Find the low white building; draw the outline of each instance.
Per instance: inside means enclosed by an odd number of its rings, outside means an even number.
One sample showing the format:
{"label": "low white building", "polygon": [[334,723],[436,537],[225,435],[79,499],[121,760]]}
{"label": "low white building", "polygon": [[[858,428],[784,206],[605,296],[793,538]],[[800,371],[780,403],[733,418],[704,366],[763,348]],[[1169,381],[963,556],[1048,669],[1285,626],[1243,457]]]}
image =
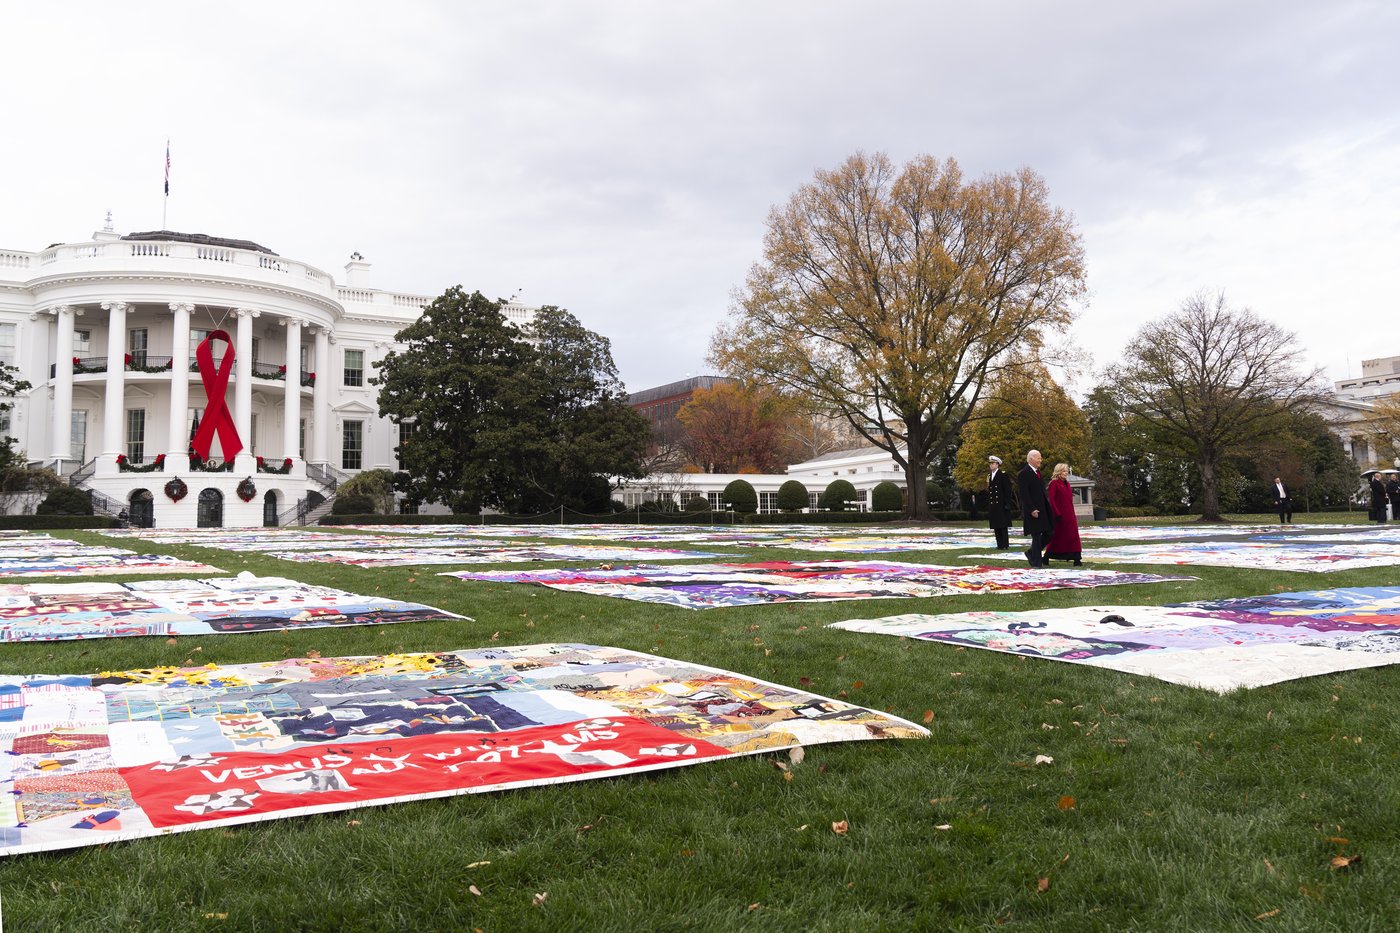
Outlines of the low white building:
{"label": "low white building", "polygon": [[[417,319],[432,296],[369,287],[369,263],[354,253],[339,284],[330,273],[248,241],[162,231],[119,235],[108,228],[85,242],[58,244],[36,251],[0,249],[0,362],[15,365],[32,388],[18,396],[5,431],[36,465],[53,467],[111,511],[125,509],[133,521],[164,527],[273,525],[313,515],[347,476],[367,468],[397,469],[398,427],[378,415],[377,391],[368,381],[403,327]],[[214,417],[236,432],[243,449],[230,459],[216,442],[209,471],[192,469],[188,452],[195,418]],[[195,350],[206,337],[221,329],[230,337],[233,359],[222,341],[212,343],[214,368],[200,371]],[[534,310],[512,303],[504,309],[508,320],[523,326]]]}
{"label": "low white building", "polygon": [[[777,494],[782,484],[795,478],[808,489],[809,511],[815,510],[818,498],[833,481],[843,479],[851,483],[857,494],[856,510],[870,511],[871,491],[882,482],[892,482],[907,496],[904,470],[896,464],[893,455],[881,449],[868,446],[834,452],[789,466],[785,474],[731,474],[675,473],[653,475],[640,480],[621,482],[616,498],[633,509],[647,502],[668,501],[681,508],[696,495],[705,497],[712,508],[722,509],[721,496],[726,486],[736,478],[750,483],[758,494],[760,514],[778,513]],[[1071,475],[1070,482],[1075,498],[1077,516],[1087,520],[1093,517],[1093,480]]]}

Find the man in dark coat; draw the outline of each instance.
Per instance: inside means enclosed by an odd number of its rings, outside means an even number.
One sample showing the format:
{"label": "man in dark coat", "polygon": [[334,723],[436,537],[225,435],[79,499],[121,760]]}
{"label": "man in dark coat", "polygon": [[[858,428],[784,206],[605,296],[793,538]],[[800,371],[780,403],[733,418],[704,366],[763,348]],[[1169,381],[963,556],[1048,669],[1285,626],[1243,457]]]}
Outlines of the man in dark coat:
{"label": "man in dark coat", "polygon": [[1010,516],[1014,506],[1013,492],[1011,480],[1001,468],[1003,462],[999,456],[989,456],[990,473],[987,492],[987,503],[989,526],[995,533],[997,549],[1009,549],[1008,529],[1011,522]]}
{"label": "man in dark coat", "polygon": [[1025,554],[1032,568],[1040,568],[1043,563],[1043,552],[1051,534],[1050,511],[1044,483],[1039,471],[1042,458],[1039,450],[1030,450],[1027,456],[1027,462],[1018,475],[1017,485],[1023,520],[1023,532],[1030,537],[1030,545]]}
{"label": "man in dark coat", "polygon": [[1281,524],[1290,524],[1292,520],[1292,505],[1291,494],[1287,486],[1282,482],[1281,478],[1276,476],[1274,480],[1274,489],[1277,509],[1279,514]]}
{"label": "man in dark coat", "polygon": [[1388,499],[1391,506],[1391,518],[1394,519],[1400,518],[1400,474],[1391,474],[1386,486]]}
{"label": "man in dark coat", "polygon": [[1387,519],[1388,494],[1380,473],[1376,472],[1370,476],[1371,505],[1372,517],[1379,523],[1384,523]]}

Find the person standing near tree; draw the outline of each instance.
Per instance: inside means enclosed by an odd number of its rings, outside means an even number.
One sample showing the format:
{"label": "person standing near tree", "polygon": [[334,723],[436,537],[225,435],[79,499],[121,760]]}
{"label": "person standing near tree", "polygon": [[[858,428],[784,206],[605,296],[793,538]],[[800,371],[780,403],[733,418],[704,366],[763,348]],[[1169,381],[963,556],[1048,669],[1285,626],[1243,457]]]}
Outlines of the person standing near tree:
{"label": "person standing near tree", "polygon": [[1064,463],[1057,463],[1053,469],[1052,478],[1046,493],[1050,511],[1053,516],[1053,529],[1043,559],[1046,564],[1052,559],[1071,560],[1074,566],[1081,566],[1082,546],[1072,490],[1069,484],[1069,466]]}
{"label": "person standing near tree", "polygon": [[1388,494],[1379,472],[1373,472],[1370,477],[1371,507],[1373,519],[1379,523],[1385,523],[1387,519]]}
{"label": "person standing near tree", "polygon": [[1393,519],[1400,517],[1400,474],[1392,474],[1386,485],[1387,495],[1391,508],[1390,517]]}
{"label": "person standing near tree", "polygon": [[1281,524],[1290,524],[1292,520],[1292,503],[1290,491],[1277,475],[1274,480],[1274,487],[1276,498],[1276,505],[1279,515]]}
{"label": "person standing near tree", "polygon": [[1001,468],[1002,462],[1000,457],[993,455],[988,458],[991,473],[988,481],[987,504],[989,527],[994,531],[997,549],[1009,549],[1009,529],[1011,512],[1014,506],[1014,495],[1010,479]]}
{"label": "person standing near tree", "polygon": [[1039,471],[1042,459],[1041,453],[1037,450],[1030,450],[1027,455],[1026,464],[1018,475],[1018,490],[1023,522],[1023,532],[1031,538],[1030,545],[1024,553],[1033,569],[1043,567],[1042,555],[1051,533],[1051,515],[1043,481]]}

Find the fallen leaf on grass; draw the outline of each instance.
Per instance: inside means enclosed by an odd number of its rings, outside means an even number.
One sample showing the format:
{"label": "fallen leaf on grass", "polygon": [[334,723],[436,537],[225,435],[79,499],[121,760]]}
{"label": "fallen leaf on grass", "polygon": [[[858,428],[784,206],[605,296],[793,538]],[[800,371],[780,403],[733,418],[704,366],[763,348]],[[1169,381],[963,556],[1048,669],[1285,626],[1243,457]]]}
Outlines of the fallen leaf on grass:
{"label": "fallen leaf on grass", "polygon": [[203,915],[205,919],[226,920],[229,915],[225,912],[218,912],[216,913],[206,913]]}
{"label": "fallen leaf on grass", "polygon": [[832,831],[838,835],[847,835],[849,827],[847,820],[833,822],[831,825]]}
{"label": "fallen leaf on grass", "polygon": [[1034,765],[1049,765],[1054,763],[1053,757],[1045,755],[1036,755],[1034,761]]}
{"label": "fallen leaf on grass", "polygon": [[174,645],[178,644],[178,639],[174,637],[169,637],[166,642],[167,644]]}
{"label": "fallen leaf on grass", "polygon": [[1060,797],[1057,806],[1060,811],[1076,809],[1076,799],[1071,796],[1065,795]]}
{"label": "fallen leaf on grass", "polygon": [[793,832],[800,832],[804,831],[808,828],[809,824],[804,824],[796,828]]}
{"label": "fallen leaf on grass", "polygon": [[964,676],[964,672],[950,672],[949,677],[960,677]]}
{"label": "fallen leaf on grass", "polygon": [[478,887],[474,885],[469,885],[468,889],[470,893],[478,897],[483,896],[481,892]]}
{"label": "fallen leaf on grass", "polygon": [[1271,862],[1267,859],[1263,859],[1264,863],[1269,873],[1271,874],[1275,873],[1275,869]]}
{"label": "fallen leaf on grass", "polygon": [[749,904],[747,910],[751,912],[756,910],[761,907],[761,903],[756,902]]}
{"label": "fallen leaf on grass", "polygon": [[803,676],[798,678],[799,685],[804,686],[808,686],[812,683],[811,678]]}
{"label": "fallen leaf on grass", "polygon": [[322,656],[320,652],[314,649],[311,649],[307,651],[305,656],[310,659],[320,659]]}
{"label": "fallen leaf on grass", "polygon": [[548,892],[541,892],[535,894],[532,900],[533,906],[540,906],[544,904],[548,897]]}
{"label": "fallen leaf on grass", "polygon": [[469,869],[473,869],[490,865],[492,861],[476,861],[478,862],[469,863],[467,867]]}
{"label": "fallen leaf on grass", "polygon": [[1050,884],[1050,879],[1047,877],[1040,877],[1037,882],[1037,891],[1041,893],[1048,891]]}
{"label": "fallen leaf on grass", "polygon": [[1058,728],[1057,726],[1047,723],[1041,723],[1041,730],[1053,730]]}
{"label": "fallen leaf on grass", "polygon": [[923,722],[926,724],[932,723],[935,718],[935,712],[931,709],[925,711],[923,715]]}
{"label": "fallen leaf on grass", "polygon": [[1268,919],[1278,915],[1282,910],[1276,907],[1275,909],[1256,915],[1254,919],[1259,920]]}
{"label": "fallen leaf on grass", "polygon": [[866,682],[859,680],[852,683],[852,689],[858,690],[864,688]]}
{"label": "fallen leaf on grass", "polygon": [[951,802],[957,799],[955,796],[946,796],[944,797],[931,798],[929,802],[931,805],[938,806],[945,803]]}
{"label": "fallen leaf on grass", "polygon": [[353,820],[349,820],[346,825],[350,827],[357,827],[361,825],[361,821],[355,819]]}
{"label": "fallen leaf on grass", "polygon": [[792,748],[789,752],[789,757],[793,766],[800,765],[805,759],[805,749],[800,746]]}
{"label": "fallen leaf on grass", "polygon": [[936,830],[945,831],[951,830],[952,828],[951,824],[939,824],[934,827]]}
{"label": "fallen leaf on grass", "polygon": [[1327,837],[1327,841],[1331,842],[1335,844],[1344,846],[1350,844],[1350,840],[1343,837],[1335,836],[1333,837]]}
{"label": "fallen leaf on grass", "polygon": [[1362,860],[1360,855],[1351,856],[1339,855],[1332,858],[1329,864],[1331,869],[1336,870],[1343,870],[1357,864]]}

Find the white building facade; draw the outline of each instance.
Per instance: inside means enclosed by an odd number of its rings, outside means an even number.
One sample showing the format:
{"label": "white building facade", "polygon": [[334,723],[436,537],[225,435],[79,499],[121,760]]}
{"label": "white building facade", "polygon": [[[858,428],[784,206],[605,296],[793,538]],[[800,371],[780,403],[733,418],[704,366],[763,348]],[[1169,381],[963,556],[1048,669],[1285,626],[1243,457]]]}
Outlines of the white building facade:
{"label": "white building facade", "polygon": [[[252,242],[160,231],[121,236],[108,229],[81,243],[60,244],[35,252],[0,249],[0,361],[14,366],[31,388],[16,397],[6,430],[33,465],[53,467],[111,511],[126,510],[134,523],[166,527],[256,527],[312,518],[346,477],[367,468],[397,469],[398,426],[378,415],[375,364],[395,347],[394,334],[418,318],[433,296],[375,289],[366,285],[369,264],[355,253],[340,284],[326,271],[276,254]],[[214,417],[236,432],[243,450],[228,458],[217,441],[207,463],[191,465],[189,451],[196,420]],[[216,330],[226,332],[234,358],[220,339],[211,342],[214,367],[200,368],[195,356],[198,345]],[[529,322],[533,310],[511,303],[503,311],[518,326]]]}

